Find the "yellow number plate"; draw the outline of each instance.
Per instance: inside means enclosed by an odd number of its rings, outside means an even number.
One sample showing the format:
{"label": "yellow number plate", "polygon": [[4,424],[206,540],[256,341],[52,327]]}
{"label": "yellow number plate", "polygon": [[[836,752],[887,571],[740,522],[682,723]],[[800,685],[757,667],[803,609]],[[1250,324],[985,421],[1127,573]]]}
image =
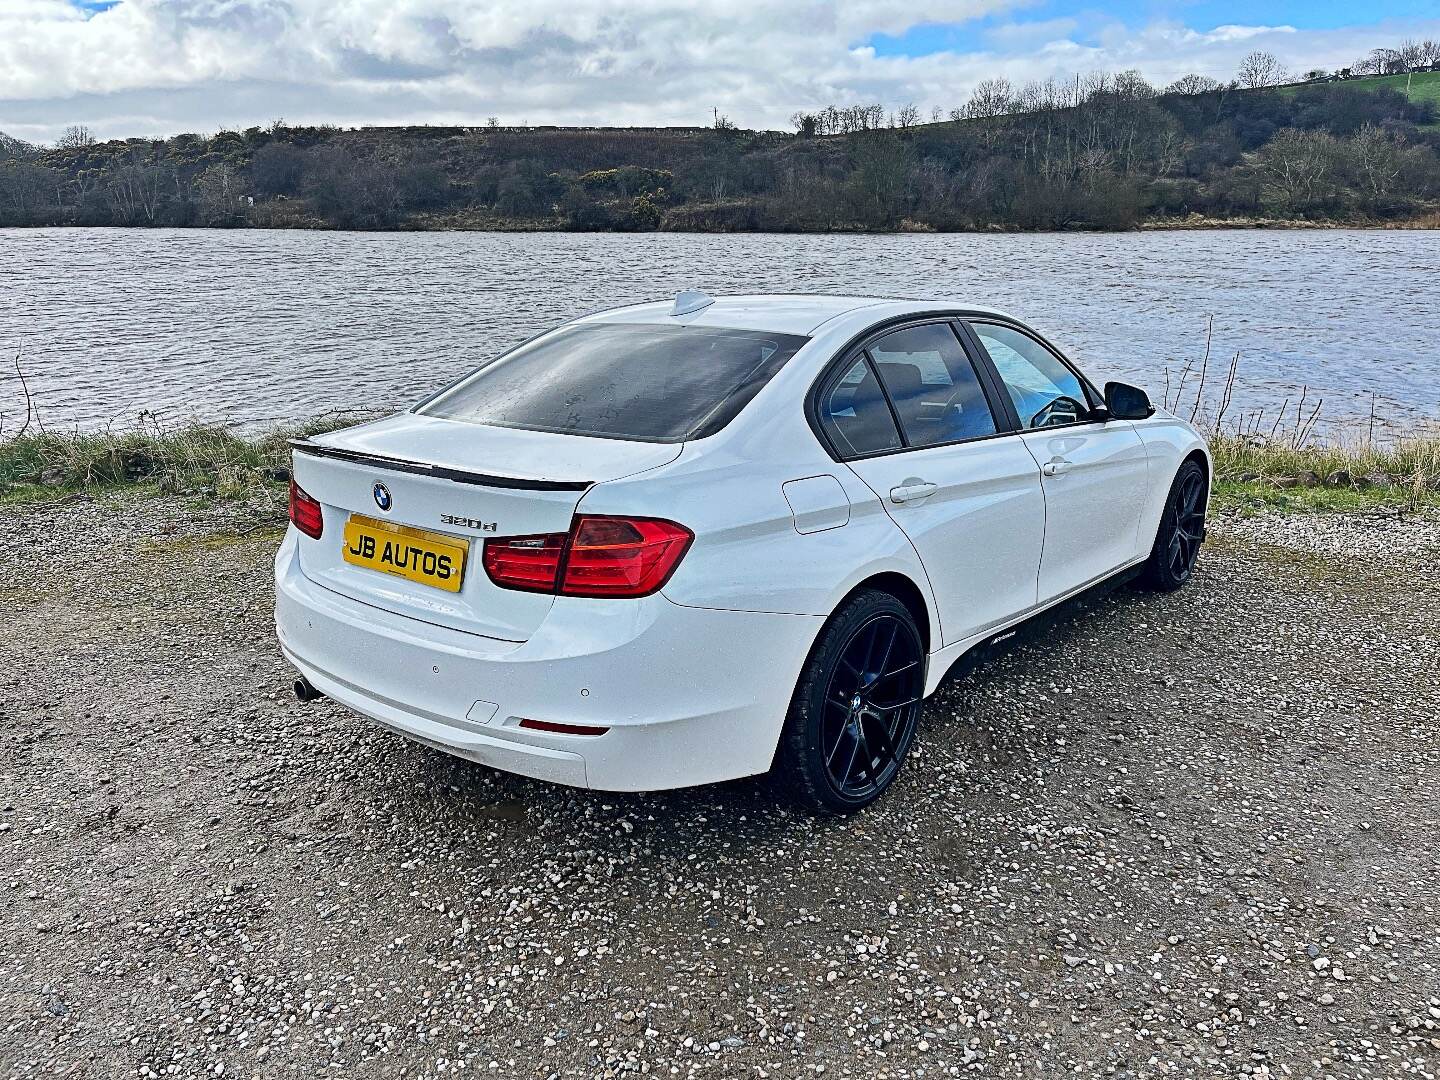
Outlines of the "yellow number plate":
{"label": "yellow number plate", "polygon": [[343,559],[349,563],[390,574],[455,593],[460,590],[469,544],[468,540],[378,520],[353,514],[345,524]]}

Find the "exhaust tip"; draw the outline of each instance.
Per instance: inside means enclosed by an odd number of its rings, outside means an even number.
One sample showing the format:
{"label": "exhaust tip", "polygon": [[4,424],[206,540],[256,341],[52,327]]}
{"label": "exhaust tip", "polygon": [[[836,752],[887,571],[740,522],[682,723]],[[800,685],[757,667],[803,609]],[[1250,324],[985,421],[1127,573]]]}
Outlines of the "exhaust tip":
{"label": "exhaust tip", "polygon": [[294,679],[293,688],[296,699],[303,703],[311,702],[324,696],[321,692],[312,685],[304,676]]}

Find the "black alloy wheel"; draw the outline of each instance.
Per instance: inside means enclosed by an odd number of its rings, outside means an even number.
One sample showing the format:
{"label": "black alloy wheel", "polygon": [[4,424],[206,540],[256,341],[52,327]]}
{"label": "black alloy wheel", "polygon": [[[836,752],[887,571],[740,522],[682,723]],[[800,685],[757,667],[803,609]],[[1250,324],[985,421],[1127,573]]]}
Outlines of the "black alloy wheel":
{"label": "black alloy wheel", "polygon": [[908,609],[895,596],[876,590],[856,594],[835,613],[820,636],[798,684],[776,759],[798,801],[819,812],[849,814],[873,802],[894,780],[914,738],[924,688],[925,656],[919,632]]}
{"label": "black alloy wheel", "polygon": [[1190,460],[1182,465],[1173,482],[1161,519],[1151,556],[1145,568],[1145,579],[1152,587],[1167,591],[1176,590],[1188,582],[1193,575],[1205,534],[1205,519],[1208,500],[1208,482],[1205,469],[1196,461]]}

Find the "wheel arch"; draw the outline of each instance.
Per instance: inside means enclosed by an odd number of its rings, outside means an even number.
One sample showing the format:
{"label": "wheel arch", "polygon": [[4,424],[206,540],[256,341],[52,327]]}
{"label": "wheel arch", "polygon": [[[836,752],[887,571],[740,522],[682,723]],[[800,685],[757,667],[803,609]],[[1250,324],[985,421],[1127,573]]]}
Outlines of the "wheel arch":
{"label": "wheel arch", "polygon": [[1213,487],[1213,461],[1206,447],[1202,446],[1195,447],[1188,452],[1177,467],[1176,471],[1190,461],[1196,461],[1206,472],[1208,486]]}
{"label": "wheel arch", "polygon": [[833,606],[836,610],[861,590],[872,589],[889,593],[905,606],[914,620],[921,636],[922,647],[927,654],[931,651],[931,644],[933,639],[930,607],[921,588],[912,578],[898,571],[885,571],[871,575],[856,584]]}

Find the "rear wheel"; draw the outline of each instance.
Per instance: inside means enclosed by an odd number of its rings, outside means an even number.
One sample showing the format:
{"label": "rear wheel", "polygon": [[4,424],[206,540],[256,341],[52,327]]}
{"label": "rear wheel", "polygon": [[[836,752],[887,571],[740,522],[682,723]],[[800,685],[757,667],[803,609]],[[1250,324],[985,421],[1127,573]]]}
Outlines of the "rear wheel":
{"label": "rear wheel", "polygon": [[1161,519],[1150,558],[1144,567],[1143,580],[1150,587],[1164,591],[1174,591],[1186,584],[1193,574],[1205,532],[1205,517],[1208,500],[1208,486],[1206,470],[1193,458],[1182,464],[1172,484]]}
{"label": "rear wheel", "polygon": [[777,753],[777,773],[797,802],[816,812],[840,814],[855,812],[877,799],[894,780],[914,737],[924,683],[925,659],[920,634],[907,607],[889,593],[867,589],[851,597],[832,616],[821,633],[797,684]]}

